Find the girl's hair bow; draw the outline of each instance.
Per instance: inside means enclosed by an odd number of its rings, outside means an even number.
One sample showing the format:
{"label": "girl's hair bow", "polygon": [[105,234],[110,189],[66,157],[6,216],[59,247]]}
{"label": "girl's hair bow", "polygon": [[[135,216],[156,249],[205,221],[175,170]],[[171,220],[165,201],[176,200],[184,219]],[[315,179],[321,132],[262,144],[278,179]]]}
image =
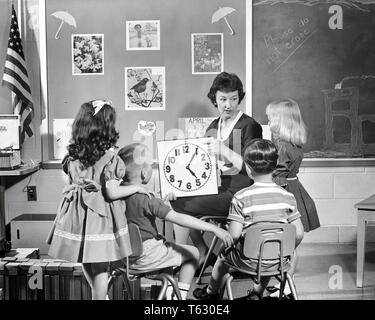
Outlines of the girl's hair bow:
{"label": "girl's hair bow", "polygon": [[103,106],[107,104],[108,105],[112,107],[112,102],[109,100],[94,100],[92,103],[92,105],[94,109],[94,114],[93,114],[94,116],[100,111]]}

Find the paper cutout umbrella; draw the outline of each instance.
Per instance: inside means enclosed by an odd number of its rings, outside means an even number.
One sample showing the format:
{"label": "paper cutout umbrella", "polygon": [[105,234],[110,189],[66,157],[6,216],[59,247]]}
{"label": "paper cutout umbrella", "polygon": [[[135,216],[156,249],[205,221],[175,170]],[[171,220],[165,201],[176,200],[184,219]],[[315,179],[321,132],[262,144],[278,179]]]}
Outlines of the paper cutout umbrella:
{"label": "paper cutout umbrella", "polygon": [[60,25],[55,35],[55,39],[59,39],[59,34],[63,24],[66,23],[76,28],[76,22],[73,16],[67,12],[65,11],[57,11],[51,14],[51,15],[61,20],[61,21]]}
{"label": "paper cutout umbrella", "polygon": [[212,23],[214,23],[222,19],[225,21],[230,30],[230,34],[232,35],[236,34],[235,33],[233,29],[229,23],[226,17],[228,15],[237,10],[233,9],[235,8],[227,7],[221,7],[223,8],[219,8],[212,16]]}

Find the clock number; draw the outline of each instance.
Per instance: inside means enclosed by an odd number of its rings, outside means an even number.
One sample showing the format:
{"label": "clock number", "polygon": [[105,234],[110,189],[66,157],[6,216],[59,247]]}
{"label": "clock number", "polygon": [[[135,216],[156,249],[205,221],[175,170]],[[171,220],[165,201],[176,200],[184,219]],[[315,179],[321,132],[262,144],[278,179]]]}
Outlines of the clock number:
{"label": "clock number", "polygon": [[207,176],[205,171],[202,175],[202,178],[207,179]]}
{"label": "clock number", "polygon": [[208,170],[210,169],[210,165],[207,161],[205,164],[205,169]]}
{"label": "clock number", "polygon": [[170,173],[171,169],[169,165],[167,165],[166,168],[166,172],[169,173]]}
{"label": "clock number", "polygon": [[206,154],[202,153],[204,154],[201,154],[201,161],[206,161]]}
{"label": "clock number", "polygon": [[196,179],[196,185],[197,187],[201,186],[201,184],[200,179]]}
{"label": "clock number", "polygon": [[174,156],[170,156],[169,158],[168,156],[168,163],[170,164],[173,163],[171,164],[175,163],[175,157]]}
{"label": "clock number", "polygon": [[177,182],[179,183],[178,187],[180,188],[182,184],[182,180],[178,180]]}
{"label": "clock number", "polygon": [[175,156],[179,156],[180,154],[180,149],[175,149]]}
{"label": "clock number", "polygon": [[170,177],[169,177],[171,182],[174,182],[175,181],[174,176],[175,175],[170,175]]}
{"label": "clock number", "polygon": [[185,145],[183,149],[184,154],[185,153],[189,153],[189,146],[187,145]]}
{"label": "clock number", "polygon": [[191,188],[191,184],[189,181],[186,185],[186,187],[189,191]]}
{"label": "clock number", "polygon": [[198,147],[196,147],[195,154],[198,155]]}

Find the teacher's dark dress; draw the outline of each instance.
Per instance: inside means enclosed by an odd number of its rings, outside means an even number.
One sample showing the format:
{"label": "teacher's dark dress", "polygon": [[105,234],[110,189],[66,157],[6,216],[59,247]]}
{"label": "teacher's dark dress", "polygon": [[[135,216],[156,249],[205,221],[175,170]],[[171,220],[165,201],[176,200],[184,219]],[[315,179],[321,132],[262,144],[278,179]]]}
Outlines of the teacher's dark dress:
{"label": "teacher's dark dress", "polygon": [[[197,217],[208,215],[219,216],[227,216],[229,211],[230,204],[234,194],[238,191],[253,184],[253,182],[248,176],[246,172],[245,165],[243,165],[241,170],[238,174],[232,175],[221,175],[221,185],[218,189],[218,194],[192,197],[182,197],[170,203],[175,211]],[[255,138],[262,138],[262,126],[246,114],[242,114],[233,128],[228,138],[222,142],[231,149],[242,155],[245,147],[248,142]],[[207,129],[205,136],[217,138],[217,132],[220,117],[211,123]]]}

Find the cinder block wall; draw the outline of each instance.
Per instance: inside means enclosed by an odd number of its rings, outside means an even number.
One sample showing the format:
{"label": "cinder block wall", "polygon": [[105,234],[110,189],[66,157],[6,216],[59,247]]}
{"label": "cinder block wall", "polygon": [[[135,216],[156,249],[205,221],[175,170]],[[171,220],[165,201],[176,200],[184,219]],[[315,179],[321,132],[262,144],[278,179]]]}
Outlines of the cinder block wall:
{"label": "cinder block wall", "polygon": [[[357,212],[354,208],[354,204],[375,193],[375,167],[305,167],[300,170],[299,178],[316,203],[321,224],[321,228],[305,234],[304,242],[317,242],[348,243],[356,241]],[[62,170],[50,169],[40,171],[28,177],[6,189],[6,223],[19,215],[25,213],[55,213],[61,198],[61,192],[65,184],[65,175]],[[37,185],[37,201],[28,203],[26,193],[22,192],[30,179],[29,185]],[[159,182],[158,171],[155,169],[153,177],[148,186],[159,193]],[[368,227],[367,240],[375,242],[375,229]]]}

